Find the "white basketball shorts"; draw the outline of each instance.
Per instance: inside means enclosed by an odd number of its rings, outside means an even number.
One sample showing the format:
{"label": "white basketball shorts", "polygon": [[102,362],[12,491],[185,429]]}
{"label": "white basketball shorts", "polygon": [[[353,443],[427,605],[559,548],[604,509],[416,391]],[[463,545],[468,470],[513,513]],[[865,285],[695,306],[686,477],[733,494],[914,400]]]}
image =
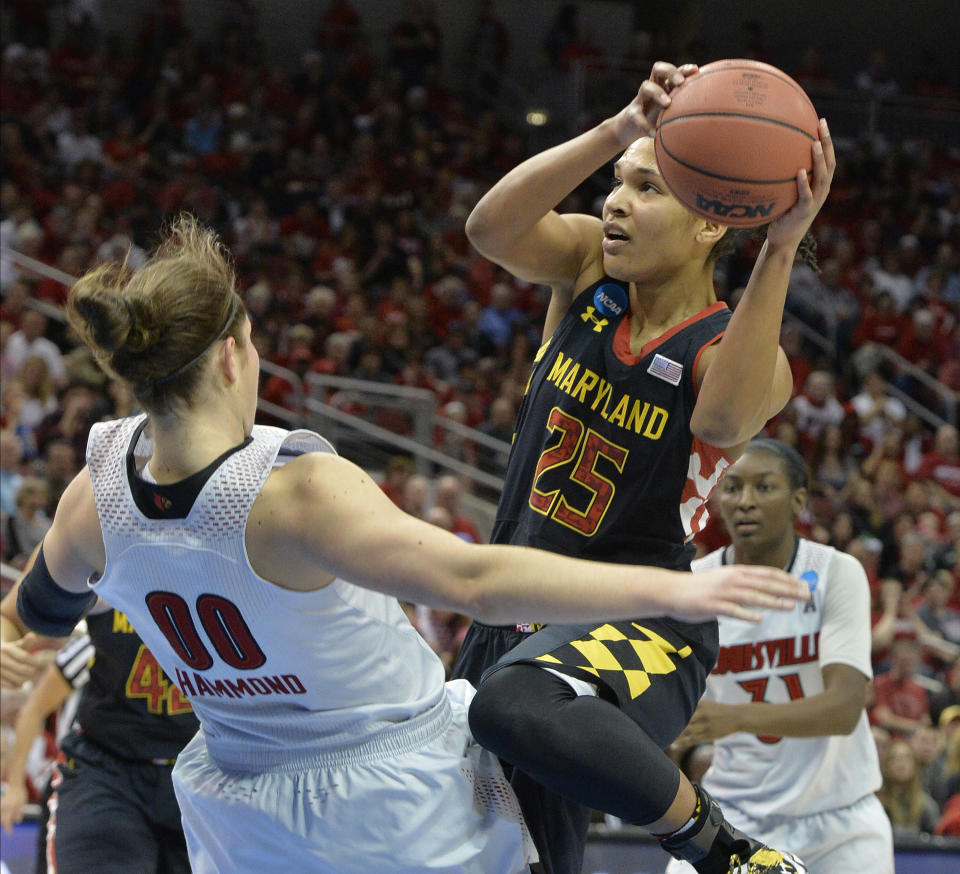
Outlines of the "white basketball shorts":
{"label": "white basketball shorts", "polygon": [[291,771],[274,770],[250,774],[222,770],[209,757],[202,729],[178,757],[173,776],[194,874],[261,874],[266,871],[307,871],[328,874],[437,874],[477,874],[525,872],[537,856],[513,792],[494,756],[474,743],[467,727],[467,708],[475,690],[464,680],[448,682],[446,700],[441,702],[443,719],[428,739],[412,746],[401,738],[385,754],[380,740],[377,754],[343,763],[342,756],[321,754],[315,768]]}

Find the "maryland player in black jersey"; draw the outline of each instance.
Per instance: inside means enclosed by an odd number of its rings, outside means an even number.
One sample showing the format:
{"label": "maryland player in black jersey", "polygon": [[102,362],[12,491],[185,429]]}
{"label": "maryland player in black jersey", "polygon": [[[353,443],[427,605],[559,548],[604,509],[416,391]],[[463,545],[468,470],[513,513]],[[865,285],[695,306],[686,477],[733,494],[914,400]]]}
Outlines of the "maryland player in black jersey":
{"label": "maryland player in black jersey", "polygon": [[[727,227],[690,214],[670,193],[658,170],[650,134],[671,90],[698,69],[658,62],[630,105],[592,129],[517,166],[484,196],[467,221],[467,233],[477,250],[521,278],[553,287],[543,337],[521,408],[493,537],[496,542],[536,546],[565,554],[687,570],[693,550],[689,541],[706,519],[705,502],[725,470],[791,395],[791,373],[778,335],[791,268],[811,223],[826,198],[836,162],[825,120],[812,150],[813,172],[797,171],[798,203],[771,226],[742,298],[733,314],[714,296],[713,265],[730,241]],[[663,752],[691,717],[717,653],[717,623],[691,624],[662,619],[539,628],[534,617],[517,617],[517,627],[471,626],[453,673],[481,684],[470,714],[477,739],[515,767],[513,781],[536,840],[545,874],[580,874],[590,807],[612,813],[657,835],[665,849],[707,874],[750,866],[751,872],[803,872],[802,863],[735,832],[703,790],[690,784]],[[579,183],[619,155],[601,218],[553,210]]]}
{"label": "maryland player in black jersey", "polygon": [[[47,872],[108,872],[112,874],[189,874],[190,867],[171,775],[174,760],[199,727],[191,706],[175,684],[170,682],[122,612],[109,609],[86,616],[88,634],[67,643],[34,689],[41,719],[61,705],[74,688],[81,688],[72,729],[63,738],[47,801],[49,813],[44,849]],[[40,724],[19,725],[15,748],[27,749]],[[3,813],[4,827],[20,819],[20,812],[4,797]],[[20,738],[22,728],[29,737]]]}

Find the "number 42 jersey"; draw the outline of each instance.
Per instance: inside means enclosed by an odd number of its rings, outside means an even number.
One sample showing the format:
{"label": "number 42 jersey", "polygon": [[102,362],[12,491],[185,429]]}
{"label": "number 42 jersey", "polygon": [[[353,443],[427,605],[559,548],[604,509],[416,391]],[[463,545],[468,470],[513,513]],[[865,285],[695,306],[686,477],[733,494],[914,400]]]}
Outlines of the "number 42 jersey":
{"label": "number 42 jersey", "polygon": [[537,354],[521,408],[492,539],[496,542],[526,545],[603,561],[652,564],[686,569],[695,549],[688,543],[707,521],[706,501],[730,462],[722,451],[697,439],[688,424],[696,401],[695,376],[701,352],[721,337],[731,316],[728,307],[720,301],[677,324],[633,354],[630,348],[630,312],[625,304],[616,315],[604,303],[611,297],[627,300],[626,284],[605,277],[578,294],[554,333]]}

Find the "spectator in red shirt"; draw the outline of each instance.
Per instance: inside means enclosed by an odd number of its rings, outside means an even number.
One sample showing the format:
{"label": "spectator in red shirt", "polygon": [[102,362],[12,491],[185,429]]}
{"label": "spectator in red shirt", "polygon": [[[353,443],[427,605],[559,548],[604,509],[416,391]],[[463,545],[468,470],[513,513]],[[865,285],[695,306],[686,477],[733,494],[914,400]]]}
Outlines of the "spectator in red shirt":
{"label": "spectator in red shirt", "polygon": [[846,411],[835,395],[834,390],[835,383],[833,375],[827,371],[817,370],[810,373],[806,381],[803,392],[794,398],[791,405],[796,415],[796,426],[807,449],[813,446],[823,428],[829,424],[840,426],[846,417]]}
{"label": "spectator in red shirt", "polygon": [[921,308],[916,310],[900,336],[896,346],[896,352],[931,375],[935,375],[939,367],[946,360],[947,350],[947,338],[937,327],[935,314],[929,309]]}
{"label": "spectator in red shirt", "polygon": [[952,425],[946,424],[940,426],[936,431],[933,450],[925,454],[915,475],[915,479],[930,480],[954,497],[960,497],[960,439],[957,428]]}
{"label": "spectator in red shirt", "polygon": [[406,484],[413,473],[413,463],[409,456],[398,455],[392,457],[387,464],[384,480],[379,484],[385,494],[398,506],[403,507]]}
{"label": "spectator in red shirt", "polygon": [[871,343],[891,347],[895,346],[904,329],[906,321],[896,308],[892,294],[887,290],[879,290],[874,294],[872,302],[866,306],[859,324],[852,337],[852,346],[859,348]]}
{"label": "spectator in red shirt", "polygon": [[875,703],[869,713],[871,723],[885,728],[896,737],[908,736],[916,727],[931,724],[928,692],[915,680],[920,659],[919,645],[914,641],[900,640],[893,644],[890,670],[875,677],[874,682]]}
{"label": "spectator in red shirt", "polygon": [[480,543],[480,537],[477,527],[469,517],[463,514],[460,505],[463,492],[463,484],[455,475],[445,475],[438,478],[435,485],[434,501],[436,506],[441,507],[449,513],[451,520],[451,526],[449,530],[471,542]]}

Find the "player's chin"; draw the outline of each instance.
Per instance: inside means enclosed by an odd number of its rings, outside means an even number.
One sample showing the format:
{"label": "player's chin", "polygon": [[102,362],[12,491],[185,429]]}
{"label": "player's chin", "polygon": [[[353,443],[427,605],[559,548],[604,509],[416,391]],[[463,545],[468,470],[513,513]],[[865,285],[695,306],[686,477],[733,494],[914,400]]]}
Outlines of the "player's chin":
{"label": "player's chin", "polygon": [[631,270],[631,263],[630,259],[619,252],[603,252],[603,265],[604,273],[611,278],[623,281],[632,281],[636,279],[635,270]]}

